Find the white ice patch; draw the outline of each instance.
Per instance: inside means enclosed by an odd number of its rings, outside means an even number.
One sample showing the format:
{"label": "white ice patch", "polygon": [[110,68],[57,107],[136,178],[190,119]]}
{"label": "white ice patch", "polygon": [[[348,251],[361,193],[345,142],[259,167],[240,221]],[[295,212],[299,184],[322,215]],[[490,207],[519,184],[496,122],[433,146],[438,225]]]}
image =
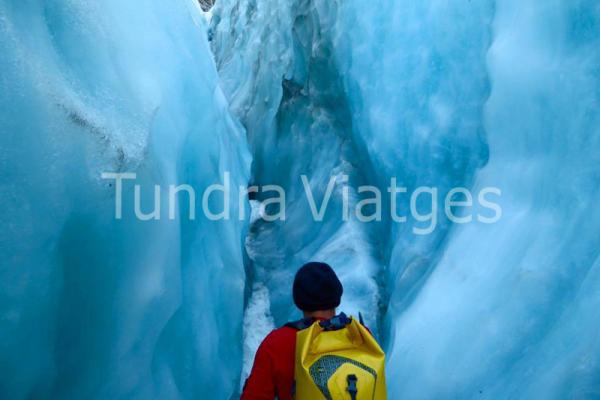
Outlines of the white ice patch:
{"label": "white ice patch", "polygon": [[261,202],[257,200],[250,200],[249,202],[251,207],[251,211],[250,224],[252,224],[259,220],[259,219],[263,218],[263,210],[261,206]]}
{"label": "white ice patch", "polygon": [[243,366],[241,378],[241,386],[249,375],[252,367],[256,352],[263,339],[274,329],[275,325],[270,312],[270,299],[268,289],[260,283],[253,286],[253,291],[244,316],[244,323],[243,327],[244,331]]}

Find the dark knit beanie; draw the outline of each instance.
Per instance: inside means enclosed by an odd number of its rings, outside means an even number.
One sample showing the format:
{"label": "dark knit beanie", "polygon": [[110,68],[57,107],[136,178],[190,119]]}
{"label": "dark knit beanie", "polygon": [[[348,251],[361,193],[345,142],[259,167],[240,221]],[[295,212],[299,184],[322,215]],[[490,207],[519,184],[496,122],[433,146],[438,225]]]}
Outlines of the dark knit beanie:
{"label": "dark knit beanie", "polygon": [[332,268],[328,264],[320,262],[309,262],[300,268],[296,274],[293,285],[293,301],[300,310],[309,312],[314,311],[334,309],[340,304],[343,291],[342,285]]}

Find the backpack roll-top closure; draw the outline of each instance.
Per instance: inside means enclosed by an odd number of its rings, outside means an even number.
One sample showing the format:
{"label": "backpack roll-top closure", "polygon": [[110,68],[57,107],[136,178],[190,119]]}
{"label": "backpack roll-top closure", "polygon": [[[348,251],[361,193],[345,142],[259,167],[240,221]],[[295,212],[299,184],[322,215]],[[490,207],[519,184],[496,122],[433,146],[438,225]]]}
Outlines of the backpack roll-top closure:
{"label": "backpack roll-top closure", "polygon": [[353,349],[361,346],[365,342],[360,332],[357,328],[356,323],[354,322],[339,330],[325,331],[321,326],[315,327],[312,331],[312,337],[310,341],[311,344],[309,352],[312,354],[321,354]]}

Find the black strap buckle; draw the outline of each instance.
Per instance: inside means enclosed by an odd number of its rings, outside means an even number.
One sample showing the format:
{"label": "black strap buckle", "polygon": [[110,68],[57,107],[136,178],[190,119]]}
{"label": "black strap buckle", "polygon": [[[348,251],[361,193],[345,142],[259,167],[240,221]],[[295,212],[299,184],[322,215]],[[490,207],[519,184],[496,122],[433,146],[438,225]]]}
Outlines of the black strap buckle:
{"label": "black strap buckle", "polygon": [[347,376],[347,381],[348,387],[347,385],[347,390],[349,393],[352,400],[356,400],[358,391],[357,387],[357,383],[358,379],[357,379],[356,375],[352,374]]}

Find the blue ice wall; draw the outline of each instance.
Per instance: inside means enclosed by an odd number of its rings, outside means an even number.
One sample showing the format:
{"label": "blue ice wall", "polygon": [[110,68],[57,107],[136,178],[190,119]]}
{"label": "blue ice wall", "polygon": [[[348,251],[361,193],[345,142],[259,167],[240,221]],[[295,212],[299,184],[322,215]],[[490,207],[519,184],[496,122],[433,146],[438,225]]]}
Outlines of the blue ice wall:
{"label": "blue ice wall", "polygon": [[494,225],[469,224],[456,228],[450,233],[441,259],[414,303],[395,318],[389,366],[398,378],[390,388],[393,393],[402,393],[411,398],[570,398],[593,399],[600,395],[599,324],[595,314],[600,300],[600,215],[597,205],[600,193],[600,10],[594,1],[496,1],[492,29],[493,39],[485,58],[492,90],[485,104],[485,129],[490,152],[489,162],[476,177],[473,190],[492,185],[502,189],[503,218]]}
{"label": "blue ice wall", "polygon": [[[237,220],[237,186],[248,183],[249,157],[243,129],[228,113],[206,37],[205,22],[195,1],[132,1],[110,0],[106,1],[4,1],[0,3],[0,250],[0,399],[48,398],[87,399],[99,398],[185,398],[226,399],[237,389],[240,369],[244,280],[242,253],[243,223]],[[198,190],[197,198],[208,184],[223,182],[225,171],[231,172],[232,222],[209,222],[198,209],[195,220],[190,220],[187,195],[181,193],[175,205],[175,219],[168,219],[167,186],[188,183]],[[152,211],[154,184],[161,185],[160,220],[140,221],[133,215],[133,183],[141,185],[143,212]],[[102,172],[136,172],[137,180],[123,183],[123,219],[115,220],[115,181],[100,178]]]}

